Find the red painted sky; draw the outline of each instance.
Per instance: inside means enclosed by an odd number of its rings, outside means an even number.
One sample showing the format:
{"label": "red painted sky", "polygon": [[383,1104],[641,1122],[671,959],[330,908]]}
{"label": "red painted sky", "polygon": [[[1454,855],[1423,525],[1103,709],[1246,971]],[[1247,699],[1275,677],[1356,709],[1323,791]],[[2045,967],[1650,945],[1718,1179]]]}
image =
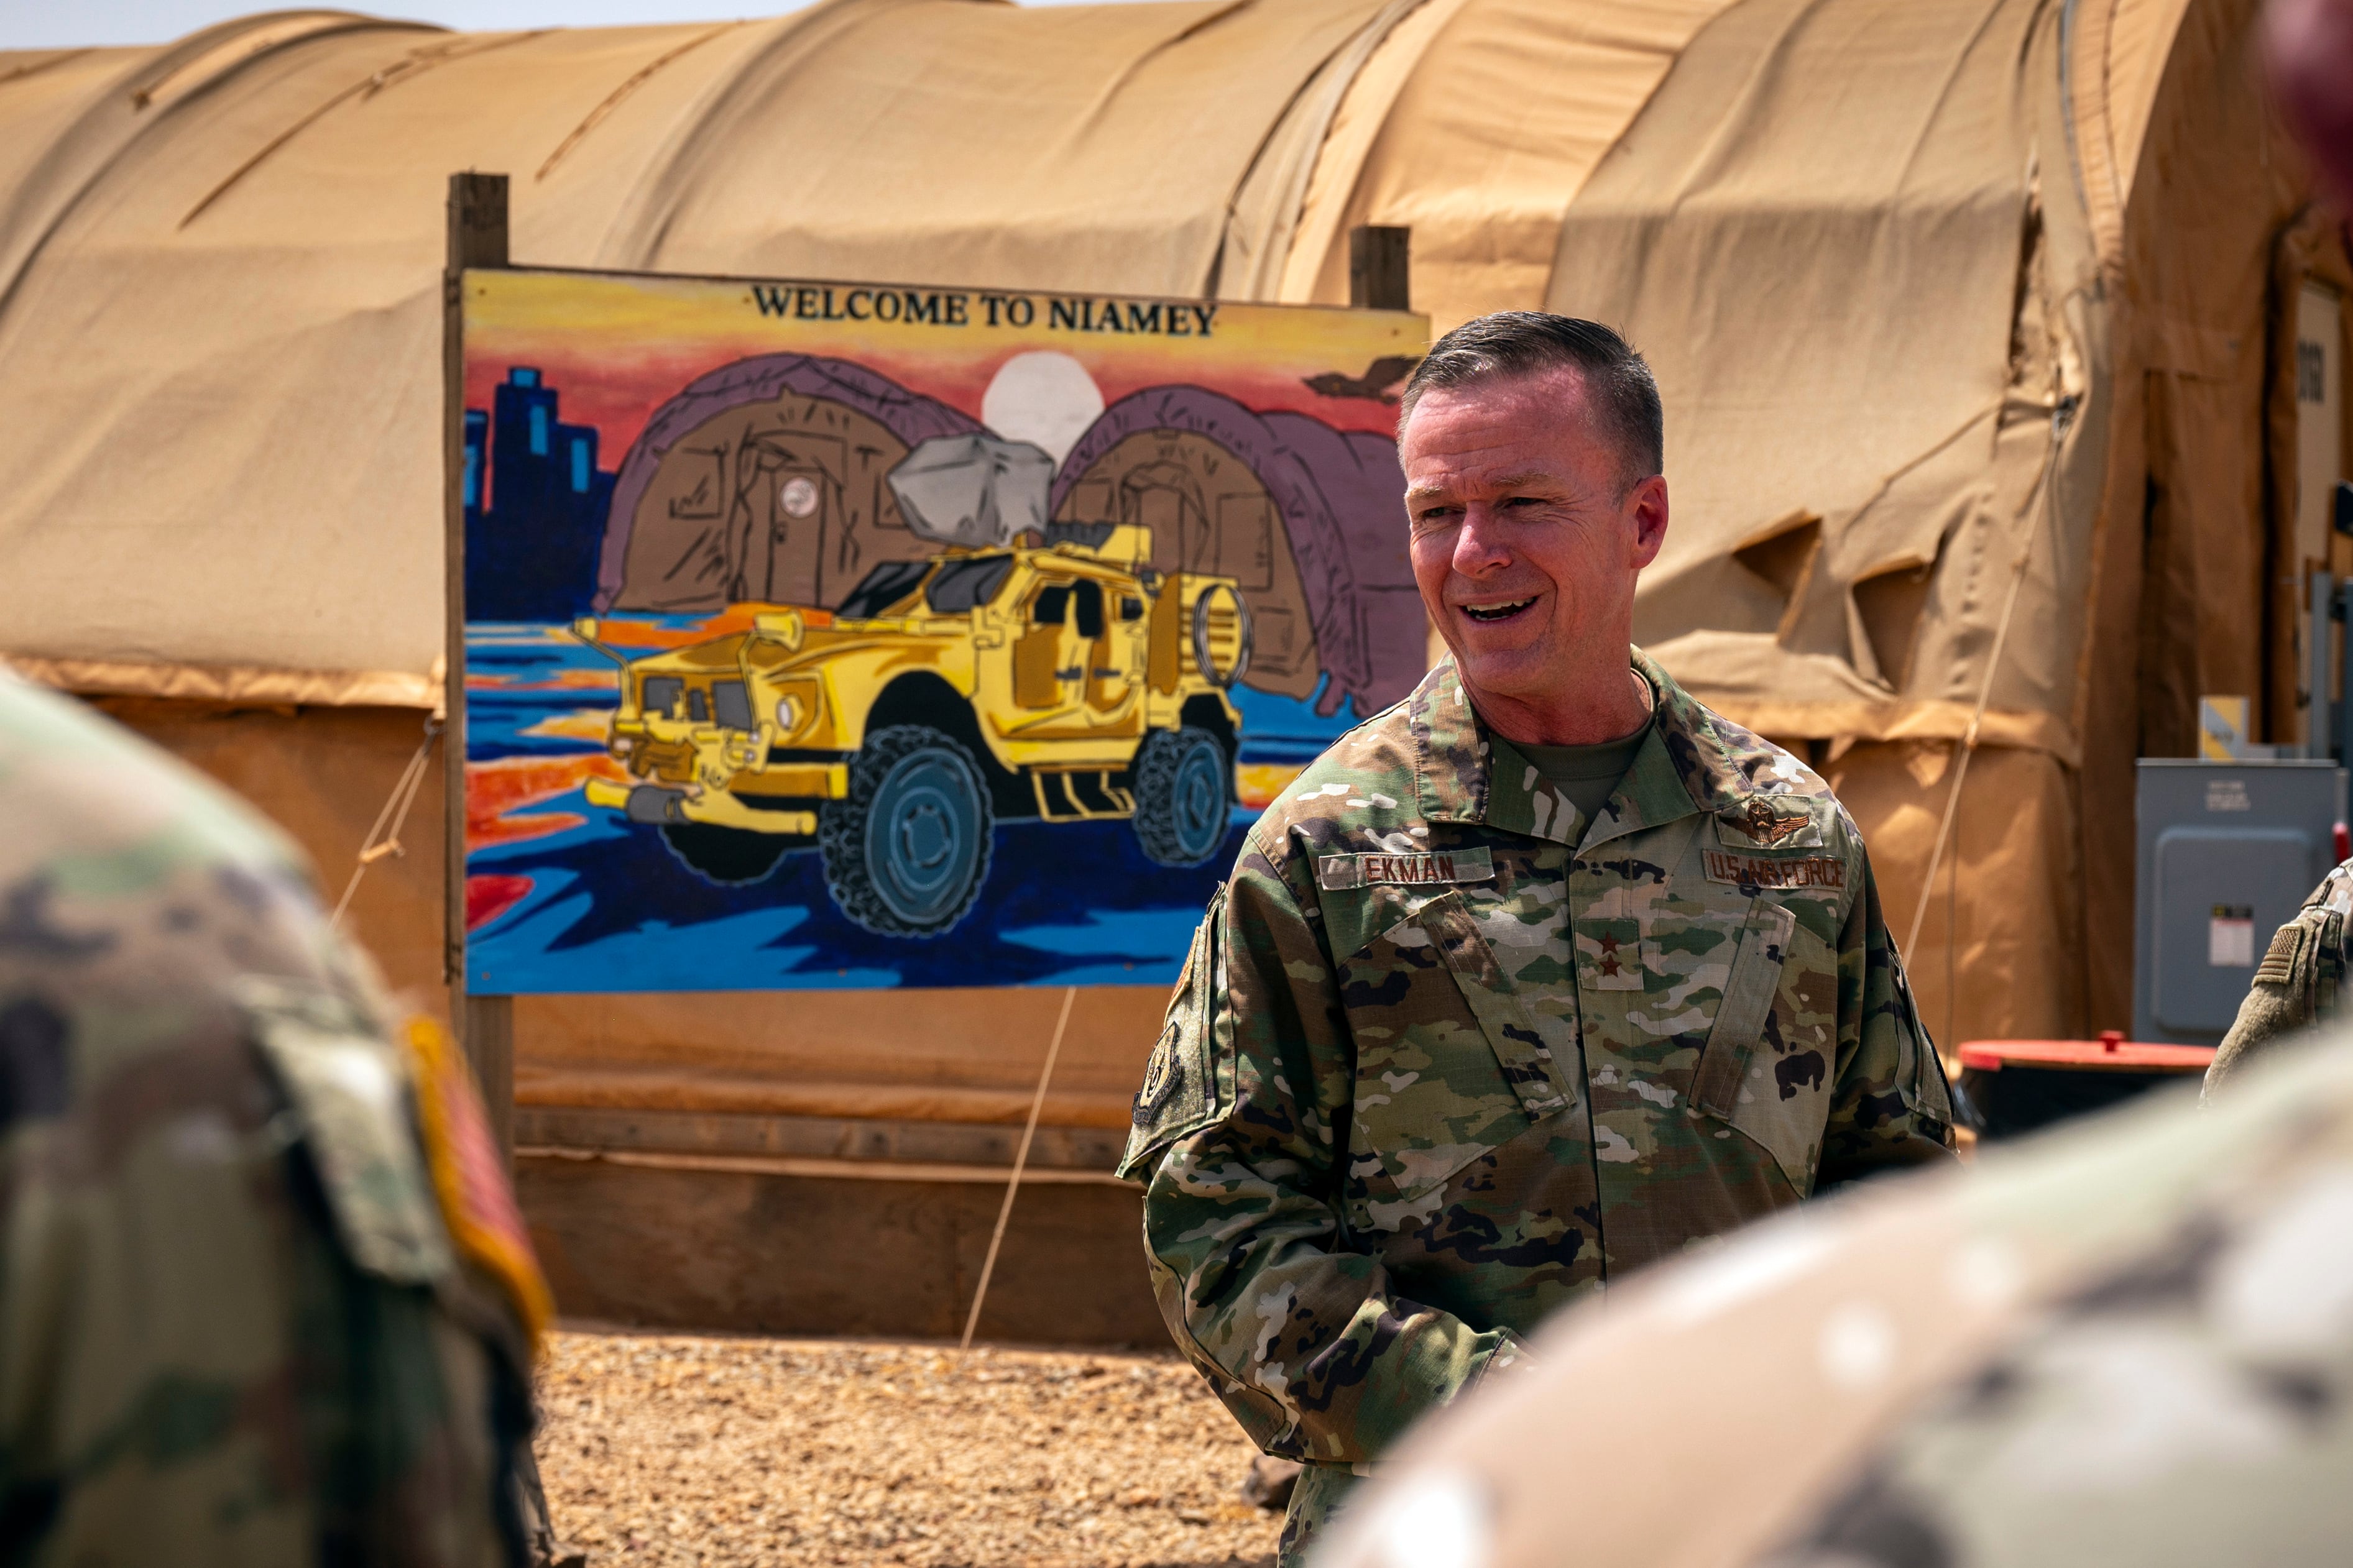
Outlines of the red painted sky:
{"label": "red painted sky", "polygon": [[[743,285],[693,285],[700,292],[666,313],[675,286],[662,279],[645,309],[616,313],[603,296],[586,299],[575,320],[565,319],[561,275],[533,275],[546,291],[527,302],[529,318],[470,324],[467,342],[466,405],[488,410],[494,388],[514,365],[534,365],[561,397],[560,416],[600,430],[600,466],[615,469],[652,414],[695,377],[747,357],[789,352],[838,354],[980,419],[984,395],[997,368],[1015,354],[1044,349],[1070,353],[1086,365],[1108,405],[1146,387],[1176,384],[1209,386],[1258,411],[1294,410],[1342,429],[1388,432],[1395,409],[1370,398],[1323,396],[1304,384],[1304,377],[1331,371],[1361,375],[1375,357],[1409,349],[1395,324],[1405,318],[1319,310],[1220,306],[1216,341],[1039,332],[898,332],[892,342],[844,342],[841,330],[766,319],[730,307],[744,295]],[[616,280],[595,279],[608,291]]]}

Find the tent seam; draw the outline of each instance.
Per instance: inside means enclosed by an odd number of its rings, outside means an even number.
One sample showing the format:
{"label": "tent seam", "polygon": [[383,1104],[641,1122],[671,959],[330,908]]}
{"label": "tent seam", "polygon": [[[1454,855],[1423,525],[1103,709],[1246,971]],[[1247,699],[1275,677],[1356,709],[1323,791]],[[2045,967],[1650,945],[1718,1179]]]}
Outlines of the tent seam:
{"label": "tent seam", "polygon": [[[1430,49],[1460,16],[1468,0],[1428,0],[1429,10],[1451,5],[1451,15],[1440,16],[1409,69],[1398,74],[1379,113],[1378,121],[1368,129],[1345,192],[1339,195],[1331,235],[1324,239],[1324,256],[1328,256],[1348,216],[1361,210],[1366,170],[1394,120],[1398,104]],[[1356,91],[1358,81],[1405,21],[1426,6],[1417,5],[1385,33],[1380,44],[1366,53],[1346,92],[1339,96],[1301,187],[1298,216],[1294,218],[1282,271],[1276,283],[1275,298],[1281,301],[1287,289],[1314,178],[1331,144],[1332,131]],[[1313,279],[1304,291],[1311,296],[1315,289]],[[1319,273],[1324,262],[1321,256],[1316,263]],[[1285,302],[1310,302],[1303,299]]]}
{"label": "tent seam", "polygon": [[356,98],[369,97],[443,65],[473,58],[512,45],[543,37],[555,29],[542,28],[498,37],[468,50],[454,42],[441,54],[427,56],[424,47],[339,91],[276,135],[215,186],[183,216],[176,227],[184,230],[250,174],[339,106]]}
{"label": "tent seam", "polygon": [[444,700],[441,660],[428,676],[396,670],[343,670],[110,658],[84,658],[0,651],[0,668],[37,685],[80,695],[137,697],[239,706],[365,706],[439,710]]}
{"label": "tent seam", "polygon": [[0,74],[0,86],[5,86],[26,79],[98,51],[95,47],[87,47],[65,50],[36,64],[21,66],[5,74]]}
{"label": "tent seam", "polygon": [[556,146],[533,176],[534,184],[543,181],[558,163],[573,151],[626,100],[669,64],[725,33],[747,25],[745,18],[721,24],[670,50],[642,67],[607,94]]}
{"label": "tent seam", "polygon": [[[1299,214],[1303,210],[1307,186],[1329,136],[1331,125],[1358,75],[1384,40],[1429,0],[1390,0],[1377,14],[1335,47],[1300,81],[1267,129],[1226,197],[1220,230],[1203,291],[1205,297],[1215,297],[1219,287],[1225,253],[1232,240],[1240,202],[1294,110],[1315,88],[1324,72],[1354,50],[1359,50],[1354,68],[1335,92],[1315,137],[1313,153],[1304,159],[1293,181],[1294,189],[1282,200],[1294,233]],[[1254,280],[1249,299],[1261,299],[1264,289]]]}
{"label": "tent seam", "polygon": [[1092,130],[1121,89],[1153,59],[1243,11],[1254,8],[1258,0],[1230,0],[1219,9],[1185,26],[1170,36],[1155,41],[1127,63],[1099,90],[1094,100],[1063,140],[1066,144],[1080,138]]}
{"label": "tent seam", "polygon": [[[237,58],[227,61],[174,99],[175,102],[191,97],[241,69],[245,65],[301,43],[385,24],[357,13],[322,10],[309,12],[267,12],[236,19],[231,24],[190,34],[164,53],[162,69],[132,89],[129,97],[133,110],[145,110],[175,79],[204,62],[211,53],[237,42],[237,25],[242,23],[248,33],[259,35],[259,41]],[[270,37],[272,26],[306,16],[322,19],[319,26]],[[412,25],[425,30],[447,34],[449,29],[430,23]],[[216,32],[222,35],[216,43],[200,42]]]}
{"label": "tent seam", "polygon": [[[428,24],[356,18],[352,25],[306,33],[253,52],[163,107],[155,117],[134,124],[132,132],[105,153],[100,162],[60,200],[0,288],[0,320],[5,317],[25,280],[59,230],[128,154],[188,104],[209,96],[227,81],[254,65],[282,51],[326,38],[372,31],[448,31]],[[53,138],[52,150],[70,144],[73,132],[89,126],[93,119],[106,110],[122,83],[153,63],[153,59],[140,61],[93,99],[69,129]],[[184,47],[214,30],[206,29],[174,47]],[[31,184],[30,178],[16,183],[20,192]]]}
{"label": "tent seam", "polygon": [[[712,122],[733,99],[752,91],[762,72],[773,68],[788,77],[799,61],[778,58],[791,55],[797,46],[812,54],[863,22],[867,12],[898,9],[916,0],[818,0],[818,4],[783,18],[776,36],[760,47],[723,80],[714,81],[691,108],[668,152],[658,150],[633,186],[618,205],[594,266],[633,270],[653,270],[692,172],[691,163],[702,156],[712,134]],[[614,250],[626,244],[629,250],[617,260]]]}
{"label": "tent seam", "polygon": [[[1985,37],[1994,20],[2010,8],[2012,0],[1990,0],[1983,6],[1978,25],[1961,47],[1954,52],[1944,79],[1919,122],[1919,128],[1892,189],[1899,194],[1908,186],[1910,175],[1932,132],[1938,115],[1960,75],[1963,67]],[[2037,27],[2031,22],[2021,30],[2021,37],[2030,42]],[[2042,0],[2033,0],[2032,10],[2039,14],[2046,8]]]}
{"label": "tent seam", "polygon": [[[1594,176],[1621,148],[1707,31],[1722,25],[1748,0],[1733,0],[1689,35],[1609,142],[1591,162],[1583,177],[1564,197],[1556,227],[1553,258],[1546,276],[1545,298],[1551,299],[1561,285],[1569,244],[1568,219]],[[1775,50],[1823,0],[1805,0],[1774,39]],[[1722,119],[1694,165],[1714,156],[1726,135],[1725,128],[1737,106],[1737,100]],[[1674,201],[1657,216],[1662,225],[1680,211],[1684,196],[1679,189]],[[1754,96],[1757,74],[1753,72],[1743,85],[1743,97]],[[1641,241],[1646,252],[1657,232],[1655,228]]]}

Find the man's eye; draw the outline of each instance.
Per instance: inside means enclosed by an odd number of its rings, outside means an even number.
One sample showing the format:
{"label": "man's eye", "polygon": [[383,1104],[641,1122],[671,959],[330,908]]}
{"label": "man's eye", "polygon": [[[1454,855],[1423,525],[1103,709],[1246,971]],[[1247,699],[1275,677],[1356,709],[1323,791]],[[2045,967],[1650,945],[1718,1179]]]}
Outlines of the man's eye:
{"label": "man's eye", "polygon": [[1458,507],[1440,506],[1423,509],[1415,515],[1414,523],[1416,527],[1442,526],[1459,520],[1461,515],[1461,509]]}

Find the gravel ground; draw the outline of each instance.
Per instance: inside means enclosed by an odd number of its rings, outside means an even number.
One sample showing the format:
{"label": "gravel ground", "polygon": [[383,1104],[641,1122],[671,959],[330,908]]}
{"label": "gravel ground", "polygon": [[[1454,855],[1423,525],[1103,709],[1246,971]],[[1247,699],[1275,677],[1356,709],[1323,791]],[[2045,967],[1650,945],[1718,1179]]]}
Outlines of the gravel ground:
{"label": "gravel ground", "polygon": [[537,1449],[557,1536],[596,1568],[622,1564],[916,1564],[962,1568],[1186,1568],[1215,1564],[1271,1565],[1280,1520],[1236,1499],[1253,1451],[1196,1373],[1173,1356],[1062,1353],[847,1342],[559,1332],[540,1383],[545,1424]]}

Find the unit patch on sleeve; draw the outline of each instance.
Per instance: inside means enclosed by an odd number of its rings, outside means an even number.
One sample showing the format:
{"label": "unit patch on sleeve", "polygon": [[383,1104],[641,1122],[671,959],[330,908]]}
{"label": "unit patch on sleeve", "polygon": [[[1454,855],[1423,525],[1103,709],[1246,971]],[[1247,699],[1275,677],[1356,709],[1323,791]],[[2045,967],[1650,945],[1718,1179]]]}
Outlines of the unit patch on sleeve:
{"label": "unit patch on sleeve", "polygon": [[1736,854],[1718,849],[1704,849],[1702,853],[1704,875],[1712,882],[1746,887],[1786,889],[1818,888],[1842,889],[1846,884],[1846,864],[1840,857],[1795,857],[1784,858]]}
{"label": "unit patch on sleeve", "polygon": [[1451,852],[1337,854],[1320,857],[1316,861],[1318,886],[1327,890],[1355,889],[1380,883],[1427,884],[1454,884],[1493,880],[1494,872],[1490,850],[1481,847]]}

